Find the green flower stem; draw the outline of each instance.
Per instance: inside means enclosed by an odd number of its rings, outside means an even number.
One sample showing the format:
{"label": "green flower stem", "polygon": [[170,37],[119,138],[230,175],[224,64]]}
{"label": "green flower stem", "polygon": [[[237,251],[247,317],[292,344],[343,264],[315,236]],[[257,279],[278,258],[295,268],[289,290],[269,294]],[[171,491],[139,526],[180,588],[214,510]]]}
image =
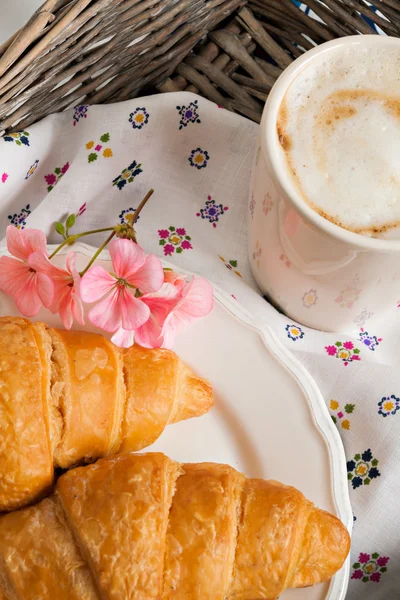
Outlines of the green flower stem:
{"label": "green flower stem", "polygon": [[76,240],[87,235],[93,234],[96,233],[100,233],[114,230],[114,227],[110,227],[106,228],[103,228],[84,232],[67,237],[56,249],[49,257],[50,261],[65,245],[69,244],[69,245],[73,244]]}
{"label": "green flower stem", "polygon": [[129,224],[133,226],[137,219],[140,213],[154,192],[154,189],[150,189],[137,208],[132,216],[129,220]]}
{"label": "green flower stem", "polygon": [[81,277],[85,274],[103,250],[105,249],[108,244],[112,239],[115,236],[116,232],[114,229],[112,232],[105,241],[95,253],[84,269],[84,270],[79,273]]}

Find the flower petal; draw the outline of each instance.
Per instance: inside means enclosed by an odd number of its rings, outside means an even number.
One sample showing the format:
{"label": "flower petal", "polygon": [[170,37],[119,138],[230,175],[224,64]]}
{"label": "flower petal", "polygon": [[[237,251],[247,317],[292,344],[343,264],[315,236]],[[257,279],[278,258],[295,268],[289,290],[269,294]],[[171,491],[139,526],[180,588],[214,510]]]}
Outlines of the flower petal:
{"label": "flower petal", "polygon": [[80,294],[83,301],[87,303],[92,303],[97,301],[112,289],[116,284],[116,279],[103,268],[99,266],[94,266],[82,277],[80,287]]}
{"label": "flower petal", "polygon": [[145,264],[140,268],[131,276],[126,280],[131,284],[138,288],[143,293],[148,293],[157,292],[163,284],[164,280],[164,272],[160,259],[154,255],[149,255],[146,259]]}
{"label": "flower petal", "polygon": [[130,280],[134,273],[144,265],[146,260],[146,254],[139,245],[131,240],[125,239],[118,239],[112,241],[109,246],[109,250],[114,271],[118,277],[131,283]]}
{"label": "flower petal", "polygon": [[194,317],[200,317],[208,315],[211,311],[214,305],[213,290],[212,285],[205,279],[201,277],[194,278],[188,283],[183,291],[183,297],[182,302],[178,308],[179,311],[182,311]]}
{"label": "flower petal", "polygon": [[23,280],[29,273],[29,268],[27,264],[22,262],[19,260],[6,256],[2,256],[0,259],[0,290],[13,297],[19,293],[23,286]]}
{"label": "flower petal", "polygon": [[144,295],[141,299],[149,308],[151,312],[150,318],[145,324],[135,331],[135,339],[138,344],[147,348],[155,348],[163,346],[162,327],[167,317],[170,313],[177,305],[181,299],[181,295],[178,289],[173,285],[168,283],[164,283],[160,290],[154,294]]}
{"label": "flower petal", "polygon": [[29,266],[35,270],[39,274],[49,277],[53,283],[53,300],[51,304],[46,306],[53,314],[59,312],[59,308],[61,303],[70,291],[70,285],[72,281],[72,276],[67,270],[59,268],[52,264],[48,257],[42,251],[35,251],[29,255],[27,261]]}
{"label": "flower petal", "polygon": [[47,242],[46,237],[43,231],[34,229],[27,229],[20,231],[27,248],[29,249],[29,253],[36,251],[41,251],[47,255]]}
{"label": "flower petal", "polygon": [[54,294],[54,284],[48,276],[39,274],[32,270],[29,265],[13,258],[4,256],[0,258],[0,289],[9,295],[14,298],[16,304],[19,311],[26,316],[34,316],[38,313],[42,303],[47,307],[53,302]]}
{"label": "flower petal", "polygon": [[51,277],[59,277],[70,278],[69,272],[54,265],[49,259],[44,252],[40,251],[33,251],[27,259],[28,265],[36,271],[47,275]]}
{"label": "flower petal", "polygon": [[72,313],[77,322],[82,325],[85,325],[84,316],[84,311],[81,299],[80,298],[76,291],[75,290],[72,294],[72,298],[71,302],[72,306]]}
{"label": "flower petal", "polygon": [[70,251],[67,256],[66,259],[66,269],[73,277],[75,281],[76,276],[80,279],[79,275],[76,269],[76,254],[74,251]]}
{"label": "flower petal", "polygon": [[73,288],[69,288],[69,293],[66,294],[60,303],[59,308],[59,313],[62,321],[66,329],[70,329],[73,323],[74,317],[80,325],[85,325],[84,319],[84,315],[83,306],[75,287],[71,287]]}
{"label": "flower petal", "polygon": [[58,311],[62,322],[64,326],[67,330],[71,329],[73,323],[72,304],[72,298],[71,294],[67,294],[63,299],[59,306],[59,310]]}
{"label": "flower petal", "polygon": [[54,293],[55,289],[54,284],[52,280],[49,276],[39,273],[35,273],[35,283],[38,295],[41,301],[46,308],[49,308],[52,304],[54,300]]}
{"label": "flower petal", "polygon": [[199,317],[206,316],[212,310],[214,302],[213,295],[213,289],[210,283],[203,278],[192,278],[191,282],[188,283],[182,293],[182,299],[176,307],[167,317],[162,328],[162,335],[164,339],[163,347],[171,348],[176,335],[186,327],[192,323]]}
{"label": "flower petal", "polygon": [[156,318],[151,314],[147,322],[135,331],[135,339],[136,343],[143,347],[148,348],[160,348],[163,344],[163,338],[161,334],[162,329],[159,323]]}
{"label": "flower petal", "polygon": [[142,300],[134,297],[127,288],[121,288],[120,295],[119,304],[122,322],[122,327],[127,330],[135,330],[144,324],[150,318],[150,309]]}
{"label": "flower petal", "polygon": [[46,238],[43,232],[39,230],[33,229],[20,230],[11,225],[7,227],[6,234],[7,248],[12,255],[25,261],[31,253],[37,251],[37,250],[47,254],[47,243]]}
{"label": "flower petal", "polygon": [[42,303],[40,299],[36,289],[34,285],[30,286],[28,284],[26,292],[24,295],[14,298],[15,303],[18,310],[23,316],[30,317],[36,316],[42,307]]}
{"label": "flower petal", "polygon": [[23,241],[20,230],[13,226],[9,225],[6,230],[6,240],[8,251],[14,256],[22,260],[26,259],[29,253]]}
{"label": "flower petal", "polygon": [[109,332],[114,332],[121,327],[121,316],[119,308],[119,290],[116,286],[109,295],[99,302],[89,311],[88,316],[89,320],[96,326]]}
{"label": "flower petal", "polygon": [[114,334],[111,338],[111,341],[116,345],[123,348],[128,348],[132,346],[134,342],[134,337],[135,335],[133,331],[128,331],[120,327]]}
{"label": "flower petal", "polygon": [[178,291],[182,291],[186,284],[186,282],[184,278],[177,273],[171,270],[165,270],[164,273],[164,280],[166,283],[170,283],[172,284],[180,290]]}

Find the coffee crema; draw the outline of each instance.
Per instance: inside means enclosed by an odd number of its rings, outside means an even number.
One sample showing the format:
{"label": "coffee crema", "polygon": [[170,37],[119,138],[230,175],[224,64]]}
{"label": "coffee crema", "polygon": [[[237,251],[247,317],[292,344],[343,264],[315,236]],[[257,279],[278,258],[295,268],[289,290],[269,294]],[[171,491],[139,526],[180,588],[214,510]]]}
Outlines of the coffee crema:
{"label": "coffee crema", "polygon": [[368,49],[355,45],[330,50],[307,64],[290,85],[280,106],[277,122],[277,134],[283,150],[285,162],[297,190],[308,204],[324,218],[348,230],[370,236],[400,238],[400,50],[392,47]]}

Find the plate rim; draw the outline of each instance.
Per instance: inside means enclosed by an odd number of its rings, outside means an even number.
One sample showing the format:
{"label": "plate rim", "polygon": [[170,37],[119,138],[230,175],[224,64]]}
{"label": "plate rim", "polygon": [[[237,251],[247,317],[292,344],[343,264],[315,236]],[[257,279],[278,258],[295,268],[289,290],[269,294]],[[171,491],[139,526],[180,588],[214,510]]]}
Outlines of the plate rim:
{"label": "plate rim", "polygon": [[[238,300],[234,299],[211,280],[214,291],[214,297],[225,309],[241,322],[255,331],[261,338],[265,347],[291,375],[295,381],[300,387],[308,403],[313,418],[313,422],[323,439],[328,451],[331,477],[332,498],[339,518],[346,527],[351,535],[353,526],[353,513],[351,505],[347,479],[346,460],[344,448],[340,435],[332,420],[321,391],[314,379],[304,366],[282,342],[269,324],[260,324],[242,305]],[[325,600],[344,600],[347,591],[350,569],[350,553],[342,568],[331,580]],[[90,257],[99,249],[79,240],[73,246],[74,251]],[[194,271],[188,271],[164,259],[160,259],[163,265],[187,276],[195,275],[202,276]],[[109,250],[105,249],[99,255],[99,260],[110,261]],[[0,255],[10,255],[5,245],[0,244]],[[66,246],[60,250],[59,255],[66,255],[72,247]],[[47,244],[50,252],[54,251],[58,246],[54,244]]]}

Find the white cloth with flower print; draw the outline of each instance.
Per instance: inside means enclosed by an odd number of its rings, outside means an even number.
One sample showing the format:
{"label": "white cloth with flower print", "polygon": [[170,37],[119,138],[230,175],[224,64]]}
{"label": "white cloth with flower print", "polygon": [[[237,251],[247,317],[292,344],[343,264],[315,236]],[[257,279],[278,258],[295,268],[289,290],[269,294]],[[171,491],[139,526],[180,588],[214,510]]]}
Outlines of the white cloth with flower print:
{"label": "white cloth with flower print", "polygon": [[[151,186],[156,191],[137,222],[138,240],[145,250],[167,258],[178,266],[206,277],[230,293],[260,321],[268,323],[311,373],[319,386],[344,442],[348,463],[350,492],[355,517],[348,599],[393,600],[400,597],[400,513],[397,500],[400,494],[400,371],[397,358],[400,354],[400,310],[394,305],[390,320],[383,322],[356,298],[343,298],[343,311],[348,302],[358,302],[360,309],[357,320],[360,330],[357,338],[315,331],[294,323],[278,312],[262,298],[252,277],[247,256],[247,211],[249,182],[258,126],[190,93],[176,93],[137,99],[114,105],[82,107],[49,117],[24,132],[4,137],[0,142],[0,239],[4,240],[6,226],[42,228],[51,243],[59,241],[52,224],[72,212],[78,214],[75,231],[106,227],[118,222],[124,223]],[[104,233],[85,239],[94,246],[104,242]],[[315,300],[311,289],[303,300],[312,311]],[[257,260],[257,248],[253,248],[250,260]],[[272,210],[266,198],[265,214]]]}

